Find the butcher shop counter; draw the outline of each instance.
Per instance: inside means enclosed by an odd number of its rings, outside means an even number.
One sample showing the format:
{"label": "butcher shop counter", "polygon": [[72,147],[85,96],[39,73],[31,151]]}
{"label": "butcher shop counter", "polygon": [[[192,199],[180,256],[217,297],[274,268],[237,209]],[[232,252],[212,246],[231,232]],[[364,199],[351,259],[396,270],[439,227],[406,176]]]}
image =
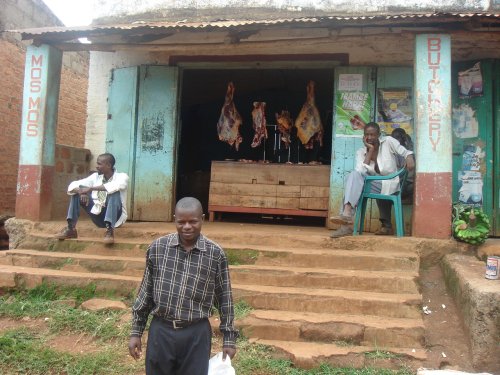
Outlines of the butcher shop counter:
{"label": "butcher shop counter", "polygon": [[252,162],[221,161],[212,161],[209,195],[209,220],[213,221],[216,215],[224,212],[300,216],[328,217],[328,211],[330,172],[330,165],[290,164],[283,164]]}

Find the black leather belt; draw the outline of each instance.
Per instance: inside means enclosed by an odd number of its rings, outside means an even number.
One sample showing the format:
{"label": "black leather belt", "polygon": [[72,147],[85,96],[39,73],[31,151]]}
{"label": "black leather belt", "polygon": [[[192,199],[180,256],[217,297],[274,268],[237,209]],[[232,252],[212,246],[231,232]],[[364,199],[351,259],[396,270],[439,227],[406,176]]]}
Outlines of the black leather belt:
{"label": "black leather belt", "polygon": [[197,319],[192,321],[174,320],[170,320],[163,318],[159,318],[162,322],[171,328],[176,329],[182,329],[193,325],[205,319]]}

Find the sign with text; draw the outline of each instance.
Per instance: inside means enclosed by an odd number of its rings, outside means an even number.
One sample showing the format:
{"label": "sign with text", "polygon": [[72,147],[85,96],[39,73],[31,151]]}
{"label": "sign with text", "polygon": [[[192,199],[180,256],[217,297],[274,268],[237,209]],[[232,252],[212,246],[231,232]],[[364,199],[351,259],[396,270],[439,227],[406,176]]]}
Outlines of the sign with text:
{"label": "sign with text", "polygon": [[451,122],[451,48],[449,35],[437,35],[423,34],[416,37],[416,57],[415,61],[416,82],[415,131],[417,135],[417,153],[421,162],[417,164],[417,172],[431,173],[444,172],[452,172],[452,145]]}

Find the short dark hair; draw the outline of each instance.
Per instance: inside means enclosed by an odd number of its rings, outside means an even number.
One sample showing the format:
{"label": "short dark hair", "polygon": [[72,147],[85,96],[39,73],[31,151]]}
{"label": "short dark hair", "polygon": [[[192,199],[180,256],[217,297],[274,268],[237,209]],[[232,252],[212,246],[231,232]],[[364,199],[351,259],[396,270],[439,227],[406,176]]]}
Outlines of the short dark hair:
{"label": "short dark hair", "polygon": [[200,201],[197,199],[193,197],[184,197],[179,200],[176,205],[175,209],[186,209],[199,210],[200,213],[203,214],[203,209]]}
{"label": "short dark hair", "polygon": [[365,130],[371,127],[372,128],[376,129],[376,130],[380,135],[380,127],[378,123],[374,122],[368,122],[365,126]]}
{"label": "short dark hair", "polygon": [[104,154],[100,154],[99,157],[103,157],[107,159],[111,165],[111,166],[113,169],[116,161],[114,156],[110,153],[102,153]]}

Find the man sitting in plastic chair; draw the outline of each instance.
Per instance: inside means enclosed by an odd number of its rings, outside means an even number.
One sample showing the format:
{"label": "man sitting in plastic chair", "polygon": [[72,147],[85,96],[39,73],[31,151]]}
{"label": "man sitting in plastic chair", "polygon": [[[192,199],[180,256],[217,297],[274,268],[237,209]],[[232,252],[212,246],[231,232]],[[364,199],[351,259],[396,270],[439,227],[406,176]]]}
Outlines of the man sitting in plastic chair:
{"label": "man sitting in plastic chair", "polygon": [[[331,234],[332,238],[352,235],[355,211],[362,192],[366,175],[377,175],[386,176],[398,171],[398,156],[404,158],[407,170],[412,171],[415,166],[413,152],[406,149],[395,139],[389,136],[380,139],[380,126],[373,121],[365,125],[363,140],[364,146],[356,151],[356,167],[346,178],[344,189],[343,207],[340,215],[330,218],[330,222],[340,224],[340,227]],[[393,235],[391,216],[392,202],[385,200],[377,200],[380,215],[381,227],[374,234],[381,235]],[[371,193],[390,195],[400,190],[399,177],[393,179],[372,182]]]}

